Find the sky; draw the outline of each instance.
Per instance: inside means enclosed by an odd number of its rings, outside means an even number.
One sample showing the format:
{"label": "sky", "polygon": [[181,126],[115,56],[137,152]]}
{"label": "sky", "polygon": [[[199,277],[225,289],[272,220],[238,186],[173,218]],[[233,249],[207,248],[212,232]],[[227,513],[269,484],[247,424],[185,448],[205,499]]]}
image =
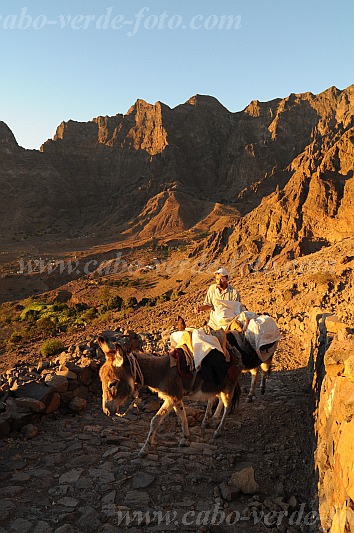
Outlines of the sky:
{"label": "sky", "polygon": [[66,120],[88,121],[95,117],[125,113],[138,98],[151,102],[161,101],[173,108],[196,94],[207,94],[215,97],[232,112],[243,110],[253,98],[263,101],[309,91],[316,94],[332,86],[342,89],[354,83],[354,0],[225,0],[179,1],[145,0],[74,0],[36,0],[26,7],[25,0],[2,0],[0,4],[0,119],[9,126],[21,147],[38,149],[48,138],[52,138],[59,124]]}

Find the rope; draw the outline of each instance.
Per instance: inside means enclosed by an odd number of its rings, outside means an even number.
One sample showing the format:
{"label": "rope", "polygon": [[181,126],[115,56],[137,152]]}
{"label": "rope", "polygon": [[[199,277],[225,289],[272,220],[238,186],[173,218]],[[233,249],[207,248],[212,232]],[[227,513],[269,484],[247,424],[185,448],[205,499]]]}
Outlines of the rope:
{"label": "rope", "polygon": [[[142,371],[140,366],[134,353],[130,353],[127,357],[129,364],[131,373],[135,384],[137,383],[137,376],[139,380],[142,387],[144,385],[144,379]],[[139,391],[135,389],[134,394],[134,399],[123,414],[116,414],[120,417],[125,417],[127,413],[131,411],[135,407],[139,410],[139,405],[140,401],[139,395]]]}
{"label": "rope", "polygon": [[135,384],[137,381],[137,376],[139,380],[142,387],[143,385],[144,387],[144,379],[142,371],[137,359],[134,353],[132,353],[127,356],[130,367],[130,370]]}

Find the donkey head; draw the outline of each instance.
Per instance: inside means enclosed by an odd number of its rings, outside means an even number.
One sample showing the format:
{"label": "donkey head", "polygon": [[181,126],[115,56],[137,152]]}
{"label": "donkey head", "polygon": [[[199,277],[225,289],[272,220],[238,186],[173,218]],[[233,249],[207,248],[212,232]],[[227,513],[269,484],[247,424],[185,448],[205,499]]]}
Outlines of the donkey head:
{"label": "donkey head", "polygon": [[99,337],[98,340],[100,346],[106,357],[106,361],[101,368],[99,374],[102,385],[102,406],[103,412],[109,416],[113,415],[119,412],[120,406],[124,403],[127,398],[133,394],[135,386],[133,378],[129,370],[129,365],[124,366],[124,362],[126,357],[126,353],[124,349],[119,343],[115,343],[113,348],[109,345],[104,337]]}

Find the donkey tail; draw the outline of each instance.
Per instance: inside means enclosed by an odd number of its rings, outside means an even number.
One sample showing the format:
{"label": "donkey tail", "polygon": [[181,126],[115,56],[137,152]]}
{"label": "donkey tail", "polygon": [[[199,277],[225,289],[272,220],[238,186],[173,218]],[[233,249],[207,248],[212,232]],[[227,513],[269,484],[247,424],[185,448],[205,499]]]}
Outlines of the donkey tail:
{"label": "donkey tail", "polygon": [[230,412],[232,413],[239,404],[240,397],[241,393],[241,388],[239,383],[237,382],[235,386],[231,402],[231,407]]}

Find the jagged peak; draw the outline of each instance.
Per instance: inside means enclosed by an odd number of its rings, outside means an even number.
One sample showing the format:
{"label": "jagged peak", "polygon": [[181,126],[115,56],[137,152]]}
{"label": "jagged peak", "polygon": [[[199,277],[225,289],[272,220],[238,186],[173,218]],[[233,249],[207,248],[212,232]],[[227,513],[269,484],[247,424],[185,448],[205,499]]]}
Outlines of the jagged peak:
{"label": "jagged peak", "polygon": [[12,131],[6,123],[2,121],[0,121],[0,145],[2,148],[4,147],[8,148],[13,147],[18,147],[18,144],[14,135]]}
{"label": "jagged peak", "polygon": [[135,112],[145,109],[155,109],[160,110],[164,107],[168,107],[163,103],[159,101],[155,102],[155,104],[152,104],[142,99],[137,99],[135,103],[129,108],[126,114],[127,115],[133,114]]}
{"label": "jagged peak", "polygon": [[212,107],[210,106],[216,107],[223,110],[228,113],[230,113],[230,111],[224,106],[220,103],[218,99],[212,96],[208,95],[196,94],[188,99],[185,103],[180,105],[191,105],[196,107],[199,106],[207,106]]}
{"label": "jagged peak", "polygon": [[269,110],[273,110],[278,107],[279,103],[283,100],[281,98],[277,98],[272,100],[263,102],[258,100],[252,100],[244,110],[245,113],[252,116],[260,116],[265,114],[269,112]]}

